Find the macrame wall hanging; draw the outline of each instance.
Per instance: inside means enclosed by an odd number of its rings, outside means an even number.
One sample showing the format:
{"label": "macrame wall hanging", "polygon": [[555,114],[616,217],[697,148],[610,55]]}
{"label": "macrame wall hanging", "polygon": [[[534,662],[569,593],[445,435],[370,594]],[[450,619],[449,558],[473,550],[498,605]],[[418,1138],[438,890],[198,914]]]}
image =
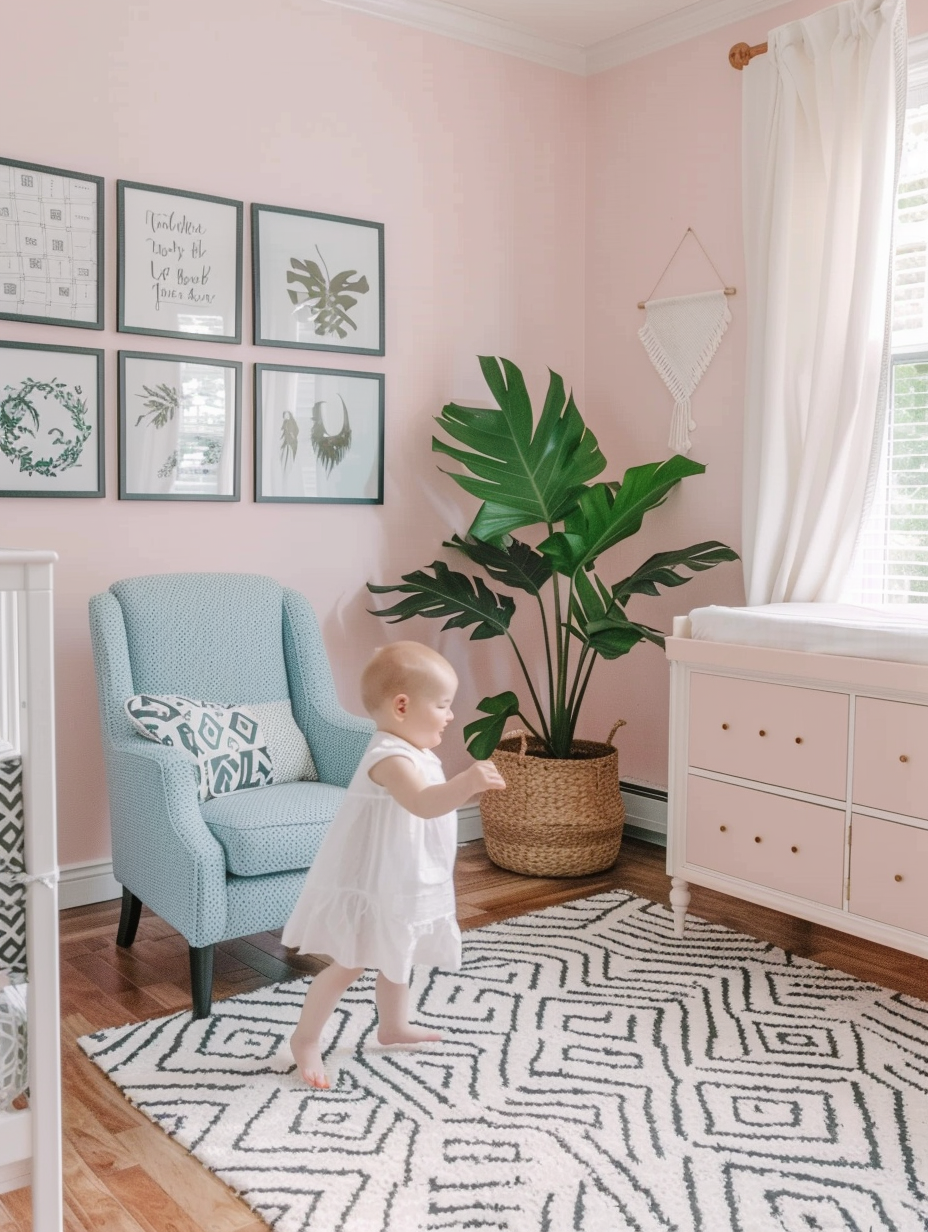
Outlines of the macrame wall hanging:
{"label": "macrame wall hanging", "polygon": [[692,228],[688,228],[661,274],[646,301],[640,301],[638,307],[646,311],[646,319],[638,334],[655,368],[675,399],[669,441],[670,449],[686,455],[691,447],[690,433],[696,426],[691,411],[691,395],[714,355],[731,319],[725,297],[735,294],[735,287],[724,286],[713,291],[655,300],[651,298],[689,234],[693,236],[720,281],[721,277]]}

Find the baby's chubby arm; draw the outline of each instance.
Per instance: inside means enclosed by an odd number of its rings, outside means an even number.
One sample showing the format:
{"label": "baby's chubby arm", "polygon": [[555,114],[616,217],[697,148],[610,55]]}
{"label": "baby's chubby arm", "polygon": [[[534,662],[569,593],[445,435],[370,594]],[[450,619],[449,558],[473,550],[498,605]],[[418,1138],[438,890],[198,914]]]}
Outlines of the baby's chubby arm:
{"label": "baby's chubby arm", "polygon": [[425,819],[439,817],[452,811],[464,804],[470,797],[485,790],[503,790],[505,783],[492,761],[478,761],[445,783],[429,784],[408,757],[398,755],[386,758],[376,763],[368,772],[372,781],[385,788],[402,807],[411,813]]}

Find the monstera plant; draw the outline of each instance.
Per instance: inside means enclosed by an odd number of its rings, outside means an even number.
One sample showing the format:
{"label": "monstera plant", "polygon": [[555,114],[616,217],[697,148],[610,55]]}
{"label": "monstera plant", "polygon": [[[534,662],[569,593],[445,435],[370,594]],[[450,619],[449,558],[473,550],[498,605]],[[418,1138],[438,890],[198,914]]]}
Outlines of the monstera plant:
{"label": "monstera plant", "polygon": [[[679,587],[693,574],[739,558],[732,549],[714,540],[653,555],[631,574],[613,582],[601,576],[601,558],[619,543],[638,532],[646,513],[660,505],[683,478],[703,473],[705,466],[680,455],[628,469],[621,480],[598,480],[607,462],[559,375],[551,371],[547,395],[537,424],[521,370],[508,360],[480,356],[479,362],[498,409],[446,405],[435,420],[454,443],[433,437],[433,449],[460,463],[467,473],[451,473],[453,480],[481,503],[465,537],[455,534],[445,543],[484,570],[503,593],[488,586],[484,578],[455,571],[441,560],[403,576],[401,584],[367,587],[375,594],[400,594],[400,600],[375,614],[394,623],[416,616],[444,619],[443,628],[472,628],[471,640],[507,638],[525,680],[525,698],[506,690],[477,704],[482,716],[463,729],[469,752],[478,759],[490,757],[511,718],[517,717],[535,738],[541,756],[570,759],[578,719],[594,667],[600,659],[615,660],[645,640],[663,646],[664,634],[627,616],[626,607],[634,595],[658,596],[661,587]],[[510,630],[516,602],[510,592],[525,594],[536,604],[546,671],[537,673],[541,688]],[[534,547],[514,534],[535,527]]]}

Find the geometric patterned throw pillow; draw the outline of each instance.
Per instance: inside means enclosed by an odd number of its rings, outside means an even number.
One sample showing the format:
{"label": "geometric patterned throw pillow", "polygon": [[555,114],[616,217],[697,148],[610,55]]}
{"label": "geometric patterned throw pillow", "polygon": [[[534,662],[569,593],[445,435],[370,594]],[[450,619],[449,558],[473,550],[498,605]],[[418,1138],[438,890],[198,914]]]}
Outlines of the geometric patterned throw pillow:
{"label": "geometric patterned throw pillow", "polygon": [[140,734],[164,745],[175,747],[186,754],[198,767],[200,801],[240,789],[268,785],[274,782],[273,765],[261,727],[256,717],[243,708],[200,701],[176,695],[161,696],[139,695],[128,699],[124,705],[127,715]]}
{"label": "geometric patterned throw pillow", "polygon": [[319,776],[306,738],[294,719],[290,699],[285,699],[277,702],[250,704],[242,704],[241,709],[255,717],[264,734],[273,766],[274,782],[278,784],[299,781],[318,781]]}

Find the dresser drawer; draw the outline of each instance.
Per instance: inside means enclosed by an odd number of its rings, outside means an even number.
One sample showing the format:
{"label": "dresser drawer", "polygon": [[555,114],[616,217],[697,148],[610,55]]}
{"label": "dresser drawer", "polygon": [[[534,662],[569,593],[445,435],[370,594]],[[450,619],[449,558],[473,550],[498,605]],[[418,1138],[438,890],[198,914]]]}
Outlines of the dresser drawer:
{"label": "dresser drawer", "polygon": [[686,836],[686,862],[837,908],[843,905],[843,880],[845,811],[783,797],[690,774],[688,782]]}
{"label": "dresser drawer", "polygon": [[858,696],[856,703],[854,750],[853,803],[928,819],[928,706]]}
{"label": "dresser drawer", "polygon": [[851,879],[849,909],[852,913],[928,936],[928,831],[912,826],[854,814],[852,818]]}
{"label": "dresser drawer", "polygon": [[690,678],[689,765],[836,799],[845,799],[846,791],[849,697],[843,694],[694,672]]}

